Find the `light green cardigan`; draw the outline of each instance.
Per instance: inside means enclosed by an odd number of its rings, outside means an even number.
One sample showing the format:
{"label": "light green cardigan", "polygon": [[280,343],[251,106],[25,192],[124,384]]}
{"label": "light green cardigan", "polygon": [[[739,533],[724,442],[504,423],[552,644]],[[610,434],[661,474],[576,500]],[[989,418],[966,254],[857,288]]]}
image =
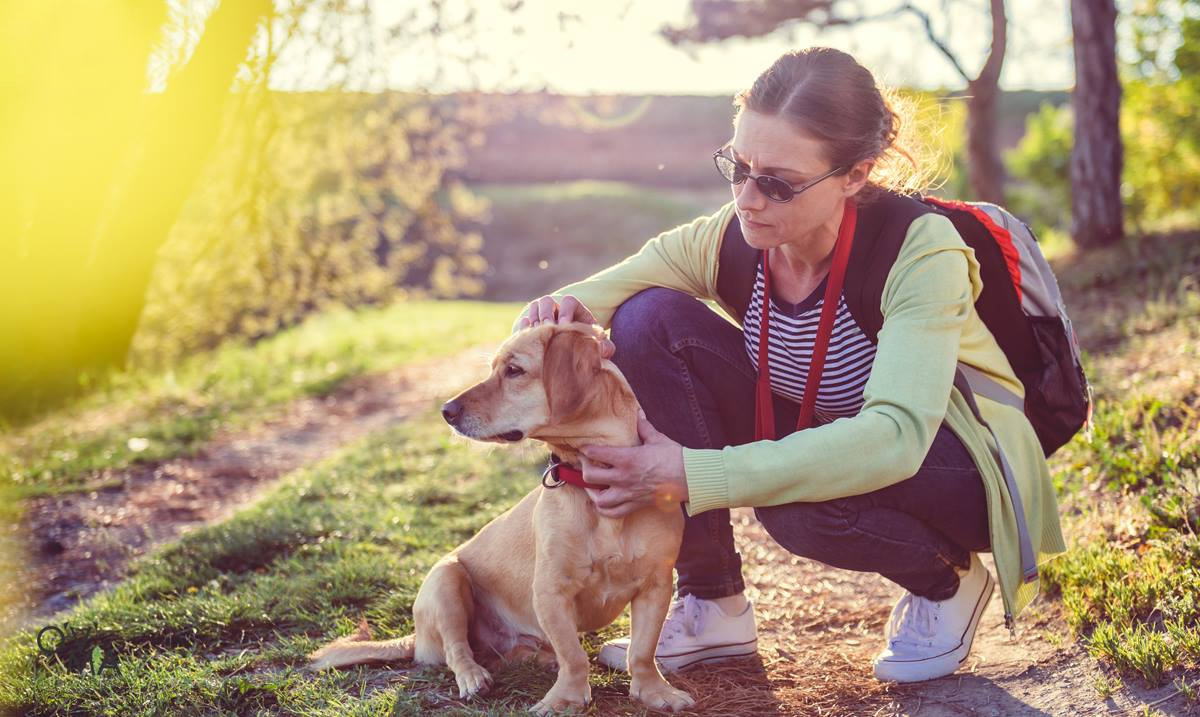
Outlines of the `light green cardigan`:
{"label": "light green cardigan", "polygon": [[[912,477],[919,469],[942,421],[964,442],[983,478],[988,504],[991,539],[1007,623],[1037,595],[1038,582],[1022,583],[1016,518],[988,433],[974,418],[961,394],[951,386],[957,361],[973,366],[1022,397],[1024,391],[1003,353],[973,307],[982,287],[977,260],[946,217],[927,213],[910,224],[903,247],[886,280],[881,305],[883,319],[874,362],[864,390],[864,404],[859,414],[773,440],[715,449],[682,449],[690,500],[684,505],[690,515],[717,508],[823,501],[873,491]],[[606,328],[619,304],[645,288],[667,287],[719,303],[730,316],[737,315],[716,294],[719,252],[726,225],[736,217],[731,203],[710,216],[702,217],[650,239],[638,253],[613,266],[555,292],[554,296],[575,295]],[[1038,439],[1022,411],[977,395],[980,410],[997,435],[1015,473],[1033,547],[1039,563],[1065,550],[1052,483]]]}

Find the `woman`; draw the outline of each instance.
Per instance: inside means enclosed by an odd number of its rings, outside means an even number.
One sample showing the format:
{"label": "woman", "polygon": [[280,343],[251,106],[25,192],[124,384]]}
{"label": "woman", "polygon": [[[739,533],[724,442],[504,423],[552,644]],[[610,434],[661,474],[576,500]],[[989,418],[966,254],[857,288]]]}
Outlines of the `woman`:
{"label": "woman", "polygon": [[[885,630],[885,645],[873,663],[881,680],[918,681],[950,674],[964,661],[995,581],[977,554],[993,551],[1008,622],[1036,593],[1038,583],[1022,581],[1013,508],[985,432],[952,384],[957,363],[968,364],[1021,396],[1024,390],[973,305],[981,287],[977,262],[949,221],[907,196],[920,172],[897,173],[899,119],[866,69],[840,50],[816,48],[784,55],[737,98],[733,140],[713,157],[719,170],[732,184],[734,201],[716,213],[662,234],[622,263],[529,304],[518,324],[579,320],[611,326],[613,360],[628,378],[647,416],[639,428],[644,444],[634,448],[594,447],[585,450],[584,479],[610,488],[588,492],[601,514],[620,516],[655,500],[681,500],[688,518],[677,566],[679,596],[664,626],[657,653],[664,670],[756,652],[756,635],[730,527],[729,508],[749,505],[772,537],[792,553],[846,569],[879,573],[905,589]],[[858,244],[882,228],[905,232],[879,301],[884,319],[875,342],[868,339],[839,294],[815,403],[816,427],[795,431],[840,228]],[[1049,473],[1032,427],[1019,410],[980,398],[982,414],[994,430],[1015,472],[1036,556],[1064,551]],[[744,312],[730,304],[718,267],[734,220],[750,250],[757,250],[754,287]],[[755,401],[763,304],[769,305],[765,362],[776,439],[767,438],[772,420]],[[628,641],[605,644],[600,661],[621,669]],[[736,327],[696,299],[714,299],[743,325]]]}

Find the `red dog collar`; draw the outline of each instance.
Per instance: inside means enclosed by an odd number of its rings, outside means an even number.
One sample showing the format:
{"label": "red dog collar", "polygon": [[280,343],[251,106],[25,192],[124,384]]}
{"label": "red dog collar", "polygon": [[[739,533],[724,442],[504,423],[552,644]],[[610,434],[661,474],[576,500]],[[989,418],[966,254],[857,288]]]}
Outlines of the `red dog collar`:
{"label": "red dog collar", "polygon": [[565,463],[556,455],[552,454],[548,465],[542,475],[542,484],[545,488],[552,489],[567,484],[583,488],[588,488],[600,490],[606,490],[609,486],[584,482],[582,471]]}

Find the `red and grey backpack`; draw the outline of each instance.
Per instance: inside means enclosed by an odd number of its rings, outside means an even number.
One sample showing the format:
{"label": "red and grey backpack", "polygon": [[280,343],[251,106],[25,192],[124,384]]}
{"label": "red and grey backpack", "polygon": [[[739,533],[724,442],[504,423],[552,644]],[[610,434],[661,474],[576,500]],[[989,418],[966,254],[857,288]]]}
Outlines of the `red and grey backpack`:
{"label": "red and grey backpack", "polygon": [[[1091,392],[1082,368],[1076,339],[1054,276],[1028,227],[999,206],[886,194],[857,208],[851,246],[846,263],[842,293],[852,317],[870,340],[876,343],[883,321],[881,305],[884,283],[900,251],[911,222],[924,214],[939,213],[950,219],[979,262],[983,289],[975,304],[979,315],[996,339],[1026,391],[1023,400],[971,366],[959,362],[953,381],[977,419],[993,436],[996,458],[1014,509],[1019,545],[1021,575],[1026,583],[1038,579],[1036,558],[1013,471],[1000,443],[976,405],[976,393],[1021,409],[1032,425],[1047,456],[1064,444],[1085,424],[1091,413]],[[746,245],[736,218],[726,227],[719,255],[717,294],[744,319],[754,288],[760,252]],[[1006,624],[1012,629],[1012,614],[1005,612]]]}
{"label": "red and grey backpack", "polygon": [[[978,260],[984,288],[975,305],[981,319],[991,331],[1025,389],[1024,402],[979,371],[960,363],[960,383],[965,380],[972,392],[1020,408],[1029,419],[1047,456],[1067,442],[1087,421],[1091,408],[1090,388],[1083,371],[1077,341],[1054,276],[1028,226],[1002,208],[991,204],[961,202],[886,193],[860,207],[842,293],[849,311],[869,339],[874,343],[883,322],[881,303],[884,284],[913,220],[929,212],[947,215]],[[738,220],[731,220],[721,243],[717,293],[744,318],[753,290],[759,253],[744,242]]]}

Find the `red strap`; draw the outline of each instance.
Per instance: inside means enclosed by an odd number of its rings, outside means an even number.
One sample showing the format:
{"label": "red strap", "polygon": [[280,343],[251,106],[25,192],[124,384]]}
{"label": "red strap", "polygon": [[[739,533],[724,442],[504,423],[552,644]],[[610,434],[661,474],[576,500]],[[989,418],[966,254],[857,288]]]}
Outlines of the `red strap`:
{"label": "red strap", "polygon": [[[851,201],[846,201],[834,250],[815,341],[796,430],[803,430],[811,425],[820,380],[852,246],[857,214],[856,205]],[[756,413],[755,440],[775,439],[767,346],[769,339],[768,327],[770,284],[768,252],[763,250],[764,295],[761,307],[758,359],[758,379],[756,385]]]}
{"label": "red strap", "polygon": [[584,482],[583,472],[563,463],[560,463],[552,468],[552,475],[564,483],[583,488],[589,488],[601,490],[606,490],[609,486]]}
{"label": "red strap", "polygon": [[1011,232],[997,224],[982,208],[973,204],[958,200],[946,200],[928,196],[923,198],[929,203],[948,209],[954,209],[967,211],[988,230],[995,240],[1005,261],[1006,267],[1016,293],[1018,301],[1022,301],[1022,290],[1020,260],[1020,255],[1013,241]]}

